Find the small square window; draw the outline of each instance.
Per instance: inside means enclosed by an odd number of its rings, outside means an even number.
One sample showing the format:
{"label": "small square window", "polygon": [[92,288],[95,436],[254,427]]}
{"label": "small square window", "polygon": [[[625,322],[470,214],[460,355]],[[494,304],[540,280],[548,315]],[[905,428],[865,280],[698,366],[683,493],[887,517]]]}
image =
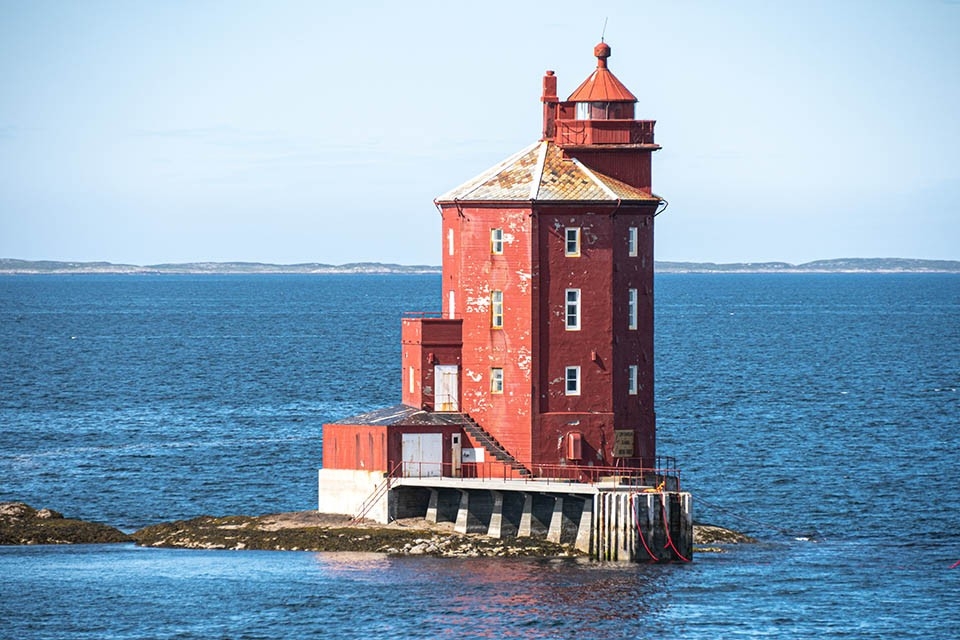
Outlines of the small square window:
{"label": "small square window", "polygon": [[504,385],[503,368],[491,368],[491,394],[502,394]]}
{"label": "small square window", "polygon": [[638,365],[630,365],[628,368],[628,393],[631,395],[637,395],[638,391]]}
{"label": "small square window", "polygon": [[503,314],[503,292],[500,290],[495,290],[491,292],[490,300],[491,302],[491,327],[498,329],[502,328],[504,323]]}
{"label": "small square window", "polygon": [[503,229],[496,228],[491,230],[491,254],[496,255],[503,255]]}
{"label": "small square window", "polygon": [[575,396],[580,395],[580,366],[568,366],[565,371],[565,394],[569,396]]}
{"label": "small square window", "polygon": [[638,254],[638,227],[629,227],[628,232],[628,255],[635,258]]}
{"label": "small square window", "polygon": [[565,227],[565,255],[569,257],[579,257],[581,253],[581,229],[578,227]]}

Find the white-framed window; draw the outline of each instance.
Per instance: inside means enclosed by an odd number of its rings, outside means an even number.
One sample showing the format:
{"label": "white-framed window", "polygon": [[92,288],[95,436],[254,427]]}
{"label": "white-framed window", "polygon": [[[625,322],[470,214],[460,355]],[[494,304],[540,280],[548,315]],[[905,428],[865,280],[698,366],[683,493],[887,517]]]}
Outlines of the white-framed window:
{"label": "white-framed window", "polygon": [[490,379],[491,381],[491,388],[490,390],[492,394],[502,394],[504,386],[504,373],[502,368],[496,367],[491,369]]}
{"label": "white-framed window", "polygon": [[447,237],[448,251],[448,255],[453,256],[454,254],[454,231],[451,227],[448,231]]}
{"label": "white-framed window", "polygon": [[565,255],[568,257],[579,257],[581,254],[581,231],[580,227],[565,227]]}
{"label": "white-framed window", "polygon": [[638,227],[629,227],[628,232],[628,255],[635,258],[638,254]]}
{"label": "white-framed window", "polygon": [[572,396],[576,396],[580,395],[580,366],[568,366],[565,370],[565,395]]}
{"label": "white-framed window", "polygon": [[499,228],[491,229],[491,254],[496,255],[503,255],[503,230]]}
{"label": "white-framed window", "polygon": [[413,366],[408,366],[408,377],[409,393],[412,394],[415,392],[415,371]]}
{"label": "white-framed window", "polygon": [[503,315],[504,310],[503,303],[503,292],[500,290],[492,290],[490,296],[491,318],[491,328],[499,329],[503,327],[504,320]]}
{"label": "white-framed window", "polygon": [[635,330],[638,328],[638,316],[637,305],[638,301],[637,296],[637,288],[630,288],[628,291],[628,307],[627,311],[628,315],[628,329]]}
{"label": "white-framed window", "polygon": [[455,290],[449,290],[448,295],[448,319],[455,319]]}
{"label": "white-framed window", "polygon": [[566,330],[580,330],[580,299],[581,289],[566,289],[565,294],[565,326]]}
{"label": "white-framed window", "polygon": [[591,110],[589,102],[577,102],[576,105],[576,120],[590,120]]}
{"label": "white-framed window", "polygon": [[638,365],[629,365],[628,370],[628,393],[631,395],[637,395],[638,391]]}

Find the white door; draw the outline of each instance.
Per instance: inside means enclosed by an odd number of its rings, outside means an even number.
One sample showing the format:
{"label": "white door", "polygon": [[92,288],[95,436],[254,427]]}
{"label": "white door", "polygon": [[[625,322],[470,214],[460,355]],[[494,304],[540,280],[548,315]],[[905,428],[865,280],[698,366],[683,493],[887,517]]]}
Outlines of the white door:
{"label": "white door", "polygon": [[454,477],[461,477],[462,452],[462,445],[460,439],[460,434],[451,434],[451,463],[452,471],[451,475]]}
{"label": "white door", "polygon": [[447,412],[455,412],[459,410],[458,403],[458,365],[436,365],[434,372],[435,404],[434,411]]}
{"label": "white door", "polygon": [[442,434],[431,434],[403,433],[402,438],[403,477],[437,477],[441,476],[443,458],[442,443]]}

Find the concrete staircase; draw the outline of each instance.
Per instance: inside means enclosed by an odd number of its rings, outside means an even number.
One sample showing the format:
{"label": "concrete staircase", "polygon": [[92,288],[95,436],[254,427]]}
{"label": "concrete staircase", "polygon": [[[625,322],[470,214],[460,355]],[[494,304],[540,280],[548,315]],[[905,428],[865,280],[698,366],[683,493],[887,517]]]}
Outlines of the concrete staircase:
{"label": "concrete staircase", "polygon": [[467,414],[461,414],[463,421],[462,425],[464,429],[472,438],[483,446],[487,452],[500,462],[508,466],[516,471],[522,476],[532,476],[532,472],[517,460],[509,453],[505,449],[493,436],[486,431]]}

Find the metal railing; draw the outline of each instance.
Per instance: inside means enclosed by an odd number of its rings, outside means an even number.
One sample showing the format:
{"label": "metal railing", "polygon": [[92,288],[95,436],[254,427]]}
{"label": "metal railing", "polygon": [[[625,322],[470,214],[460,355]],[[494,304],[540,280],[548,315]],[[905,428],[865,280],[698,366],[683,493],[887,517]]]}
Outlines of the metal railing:
{"label": "metal railing", "polygon": [[392,469],[384,474],[384,480],[376,486],[371,494],[363,502],[350,522],[349,526],[355,525],[362,521],[373,507],[388,492],[391,487],[393,480],[398,477],[397,473],[401,466],[401,462],[392,467]]}
{"label": "metal railing", "polygon": [[534,475],[522,475],[519,471],[500,461],[486,461],[473,463],[461,462],[458,469],[451,463],[427,462],[402,462],[393,467],[396,477],[427,479],[449,479],[453,478],[495,482],[514,481],[539,485],[580,483],[587,484],[609,483],[619,486],[652,487],[665,487],[671,491],[680,491],[680,470],[674,466],[650,468],[615,466],[596,466],[523,463]]}
{"label": "metal railing", "polygon": [[582,145],[587,144],[654,144],[654,129],[655,121],[606,120],[556,120],[558,144]]}

